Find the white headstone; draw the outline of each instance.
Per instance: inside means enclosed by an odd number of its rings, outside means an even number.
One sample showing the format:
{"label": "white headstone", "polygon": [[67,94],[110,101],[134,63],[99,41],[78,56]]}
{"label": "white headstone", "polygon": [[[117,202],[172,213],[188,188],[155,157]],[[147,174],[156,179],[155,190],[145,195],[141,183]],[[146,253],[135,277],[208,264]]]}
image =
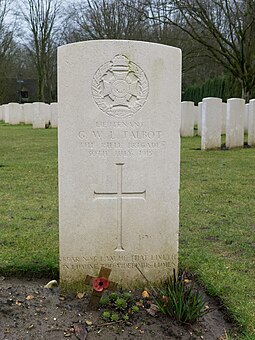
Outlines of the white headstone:
{"label": "white headstone", "polygon": [[227,114],[227,103],[223,102],[222,103],[222,110],[221,115],[222,113],[221,120],[221,134],[226,134],[226,130]]}
{"label": "white headstone", "polygon": [[130,41],[110,41],[104,40],[78,43],[60,47],[58,57],[59,97],[59,186],[60,224],[60,275],[62,287],[83,283],[86,275],[98,276],[100,267],[104,266],[112,269],[110,279],[124,286],[130,287],[146,283],[137,266],[152,284],[167,278],[177,266],[178,238],[179,145],[180,117],[180,96],[181,54],[179,49],[158,44]]}
{"label": "white headstone", "polygon": [[3,118],[3,107],[4,106],[0,105],[0,121],[1,121],[5,120]]}
{"label": "white headstone", "polygon": [[236,98],[232,98],[227,100],[227,111],[226,134],[226,147],[229,148],[239,147],[243,147],[244,143],[244,121],[245,105],[245,101],[244,99]]}
{"label": "white headstone", "polygon": [[33,117],[34,107],[32,103],[25,103],[24,105],[23,103],[23,108],[25,120],[25,124],[33,124]]}
{"label": "white headstone", "polygon": [[194,103],[190,101],[185,101],[181,103],[181,127],[180,132],[181,136],[186,137],[193,137],[194,135],[194,124],[195,114]]}
{"label": "white headstone", "polygon": [[255,99],[253,99],[249,101],[249,117],[248,134],[248,145],[253,146],[255,145]]}
{"label": "white headstone", "polygon": [[51,125],[53,128],[57,128],[58,126],[58,103],[51,103],[50,105],[51,113],[51,117],[50,119]]}
{"label": "white headstone", "polygon": [[244,129],[245,133],[248,133],[249,117],[249,103],[246,103],[245,105],[244,120]]}
{"label": "white headstone", "polygon": [[4,104],[3,106],[4,118],[5,123],[9,123],[9,108],[8,104]]}
{"label": "white headstone", "polygon": [[199,114],[198,106],[194,105],[194,125],[197,125],[198,123],[198,112]]}
{"label": "white headstone", "polygon": [[210,98],[204,98],[202,104],[202,129],[201,148],[202,150],[211,149],[216,149],[221,147],[221,133],[222,111],[222,100],[219,98],[208,97]]}
{"label": "white headstone", "polygon": [[197,131],[198,136],[201,136],[202,132],[202,102],[199,102],[198,105],[198,116]]}
{"label": "white headstone", "polygon": [[33,105],[33,128],[45,128],[45,120],[46,122],[45,113],[45,106],[46,104],[42,102],[35,102],[31,105]]}
{"label": "white headstone", "polygon": [[44,108],[45,124],[49,124],[50,121],[51,123],[51,108],[49,104],[43,103],[45,105],[43,106]]}
{"label": "white headstone", "polygon": [[20,123],[25,123],[25,117],[24,108],[24,104],[19,104],[20,108]]}
{"label": "white headstone", "polygon": [[16,125],[20,123],[21,121],[21,108],[20,104],[16,103],[10,103],[8,104],[9,116],[9,123],[13,125]]}

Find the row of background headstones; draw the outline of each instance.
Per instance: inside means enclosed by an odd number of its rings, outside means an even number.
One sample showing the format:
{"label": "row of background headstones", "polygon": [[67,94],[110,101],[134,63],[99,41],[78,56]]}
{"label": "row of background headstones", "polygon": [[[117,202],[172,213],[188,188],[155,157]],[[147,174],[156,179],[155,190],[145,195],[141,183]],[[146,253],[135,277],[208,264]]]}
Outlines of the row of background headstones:
{"label": "row of background headstones", "polygon": [[226,135],[226,148],[244,147],[244,134],[248,132],[248,145],[255,145],[255,99],[250,100],[250,102],[246,104],[244,99],[236,98],[227,99],[229,100],[225,103],[219,98],[209,97],[211,98],[204,98],[202,102],[198,103],[196,107],[193,102],[181,102],[181,128],[180,132],[183,137],[193,137],[195,133],[194,127],[197,126],[197,135],[201,136],[201,149],[213,149],[221,147],[221,135]]}
{"label": "row of background headstones", "polygon": [[0,120],[4,121],[4,122],[12,125],[16,125],[21,123],[28,124],[32,124],[34,128],[44,128],[48,125],[54,128],[58,128],[58,103],[54,103],[48,104],[41,102],[35,102],[33,103],[27,103],[23,104],[13,103],[5,104],[0,106]]}
{"label": "row of background headstones", "polygon": [[[236,98],[229,99],[226,104],[219,98],[205,98],[196,107],[193,102],[186,101],[181,103],[181,125],[180,134],[184,137],[193,137],[195,133],[194,127],[197,126],[197,135],[201,136],[201,149],[212,149],[221,147],[221,135],[226,134],[226,148],[243,147],[244,143],[244,133],[248,133],[248,145],[255,145],[255,99],[250,100],[246,105],[244,99]],[[51,127],[58,127],[58,103],[47,104],[40,102],[21,104],[15,103],[5,104],[0,106],[0,119],[7,123],[15,125],[21,123],[28,124],[32,124],[34,128],[45,128],[50,121]]]}

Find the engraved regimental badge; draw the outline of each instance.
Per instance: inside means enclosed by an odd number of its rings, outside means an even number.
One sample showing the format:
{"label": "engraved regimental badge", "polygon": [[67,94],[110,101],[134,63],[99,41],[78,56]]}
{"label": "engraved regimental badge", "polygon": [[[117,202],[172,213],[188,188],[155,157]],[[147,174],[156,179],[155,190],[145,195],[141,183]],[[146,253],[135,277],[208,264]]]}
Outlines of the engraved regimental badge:
{"label": "engraved regimental badge", "polygon": [[92,94],[97,105],[101,110],[110,116],[113,116],[117,118],[123,118],[133,116],[145,103],[147,99],[149,89],[147,77],[141,68],[136,64],[123,55],[116,55],[112,60],[102,65],[96,72],[93,78],[92,85]]}

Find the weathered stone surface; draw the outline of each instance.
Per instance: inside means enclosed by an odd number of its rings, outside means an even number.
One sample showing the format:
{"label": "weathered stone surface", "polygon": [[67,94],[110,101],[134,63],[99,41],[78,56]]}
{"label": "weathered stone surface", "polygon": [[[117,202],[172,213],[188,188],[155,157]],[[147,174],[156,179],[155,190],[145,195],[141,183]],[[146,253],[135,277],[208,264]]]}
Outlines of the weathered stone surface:
{"label": "weathered stone surface", "polygon": [[244,99],[236,98],[232,98],[227,100],[227,109],[226,132],[226,147],[229,148],[239,147],[243,147],[244,141],[244,123],[245,105],[245,101]]}
{"label": "weathered stone surface", "polygon": [[222,100],[219,98],[210,97],[208,98],[204,98],[202,103],[202,129],[201,148],[202,150],[211,149],[216,149],[221,147],[221,133],[222,111]]}
{"label": "weathered stone surface", "polygon": [[59,94],[59,190],[60,218],[60,273],[62,287],[84,282],[86,275],[96,276],[101,266],[112,269],[111,280],[125,286],[134,286],[146,283],[137,266],[152,284],[156,283],[168,277],[177,266],[178,239],[179,143],[180,121],[180,94],[181,54],[179,49],[157,44],[131,41],[109,41],[105,40],[79,43],[60,47],[58,56]]}

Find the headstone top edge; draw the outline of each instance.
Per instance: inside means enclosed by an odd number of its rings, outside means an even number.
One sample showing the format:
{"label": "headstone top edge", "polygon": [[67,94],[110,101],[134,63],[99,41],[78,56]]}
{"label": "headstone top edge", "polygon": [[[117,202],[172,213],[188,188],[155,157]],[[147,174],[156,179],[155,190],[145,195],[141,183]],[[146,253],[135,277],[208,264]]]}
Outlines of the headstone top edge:
{"label": "headstone top edge", "polygon": [[123,43],[127,43],[129,45],[138,45],[157,46],[161,48],[171,49],[172,50],[180,53],[181,55],[181,49],[176,47],[162,44],[144,41],[132,40],[121,40],[105,39],[101,39],[99,40],[95,40],[83,41],[62,45],[58,47],[58,51],[61,51],[68,48],[74,48],[78,46],[87,45],[101,45],[114,44],[123,45]]}

